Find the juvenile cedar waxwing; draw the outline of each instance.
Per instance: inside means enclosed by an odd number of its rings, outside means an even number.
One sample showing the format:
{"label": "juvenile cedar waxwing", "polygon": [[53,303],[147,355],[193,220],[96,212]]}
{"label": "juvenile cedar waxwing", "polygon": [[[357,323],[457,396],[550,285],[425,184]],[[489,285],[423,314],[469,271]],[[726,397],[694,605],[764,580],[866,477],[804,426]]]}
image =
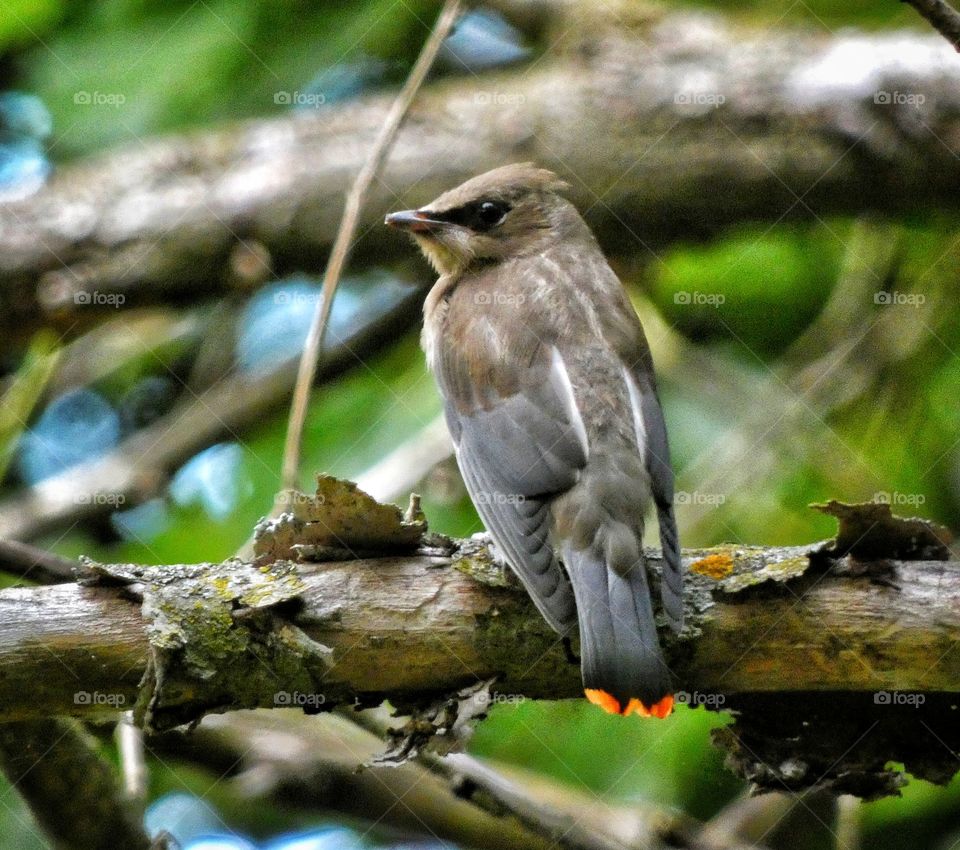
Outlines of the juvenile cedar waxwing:
{"label": "juvenile cedar waxwing", "polygon": [[660,650],[642,544],[645,514],[652,501],[656,507],[663,555],[662,606],[671,628],[682,629],[682,564],[673,507],[673,482],[665,424],[657,394],[650,352],[640,323],[621,284],[576,208],[559,193],[568,186],[549,171],[518,163],[484,173],[447,192],[423,208],[388,214],[386,224],[409,231],[439,275],[424,305],[423,347],[440,391],[460,470],[473,502],[491,536],[549,624],[566,636],[578,621],[583,682],[587,699],[612,713],[668,716],[673,706],[670,676]]}

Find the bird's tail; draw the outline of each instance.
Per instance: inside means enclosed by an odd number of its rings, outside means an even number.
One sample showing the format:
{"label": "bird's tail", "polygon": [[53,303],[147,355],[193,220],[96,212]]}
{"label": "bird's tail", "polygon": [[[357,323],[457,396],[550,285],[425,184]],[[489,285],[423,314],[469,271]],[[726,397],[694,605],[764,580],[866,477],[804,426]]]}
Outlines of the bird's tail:
{"label": "bird's tail", "polygon": [[660,595],[663,609],[670,627],[678,635],[683,627],[684,614],[683,603],[683,569],[681,552],[677,528],[672,504],[657,505],[660,540],[663,558],[661,591]]}
{"label": "bird's tail", "polygon": [[669,671],[664,661],[658,639],[644,559],[640,556],[628,569],[617,569],[607,564],[611,559],[600,554],[595,545],[579,551],[567,542],[563,549],[563,557],[575,594],[580,633],[580,646],[583,682],[588,699],[608,711],[621,714],[635,713],[664,717],[670,713],[673,703]]}

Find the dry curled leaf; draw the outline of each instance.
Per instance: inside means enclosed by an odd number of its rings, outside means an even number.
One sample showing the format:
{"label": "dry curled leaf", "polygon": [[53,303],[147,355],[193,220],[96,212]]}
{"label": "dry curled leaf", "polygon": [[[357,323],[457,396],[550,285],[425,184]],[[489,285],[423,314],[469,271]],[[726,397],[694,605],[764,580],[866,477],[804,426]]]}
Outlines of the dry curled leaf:
{"label": "dry curled leaf", "polygon": [[405,518],[398,506],[382,504],[350,482],[321,474],[317,479],[317,490],[314,496],[290,490],[283,492],[280,498],[286,509],[279,517],[262,519],[254,531],[254,551],[258,565],[282,559],[307,560],[344,558],[413,550],[419,546],[427,530],[427,524],[420,514],[412,513],[410,519]]}

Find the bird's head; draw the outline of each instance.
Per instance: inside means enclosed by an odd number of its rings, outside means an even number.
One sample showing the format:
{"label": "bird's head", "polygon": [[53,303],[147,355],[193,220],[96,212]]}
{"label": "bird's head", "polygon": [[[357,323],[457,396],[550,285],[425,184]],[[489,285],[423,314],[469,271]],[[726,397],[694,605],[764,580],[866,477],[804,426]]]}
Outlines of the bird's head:
{"label": "bird's head", "polygon": [[458,274],[475,263],[498,262],[539,250],[561,231],[574,207],[557,193],[569,186],[552,172],[526,162],[501,167],[475,177],[440,196],[422,208],[391,213],[385,219],[386,224],[409,232],[438,273],[444,275]]}

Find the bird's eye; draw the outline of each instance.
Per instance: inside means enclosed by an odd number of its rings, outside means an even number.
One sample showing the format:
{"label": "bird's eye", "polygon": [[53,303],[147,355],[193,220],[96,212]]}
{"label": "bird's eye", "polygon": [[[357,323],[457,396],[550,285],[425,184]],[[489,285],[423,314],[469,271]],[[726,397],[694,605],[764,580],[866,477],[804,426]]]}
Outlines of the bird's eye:
{"label": "bird's eye", "polygon": [[511,208],[508,203],[488,200],[471,202],[446,211],[430,213],[435,219],[467,228],[475,232],[485,232],[500,224]]}
{"label": "bird's eye", "polygon": [[487,230],[500,223],[506,215],[510,208],[507,204],[491,201],[482,201],[475,209],[471,224],[473,229],[481,231]]}

